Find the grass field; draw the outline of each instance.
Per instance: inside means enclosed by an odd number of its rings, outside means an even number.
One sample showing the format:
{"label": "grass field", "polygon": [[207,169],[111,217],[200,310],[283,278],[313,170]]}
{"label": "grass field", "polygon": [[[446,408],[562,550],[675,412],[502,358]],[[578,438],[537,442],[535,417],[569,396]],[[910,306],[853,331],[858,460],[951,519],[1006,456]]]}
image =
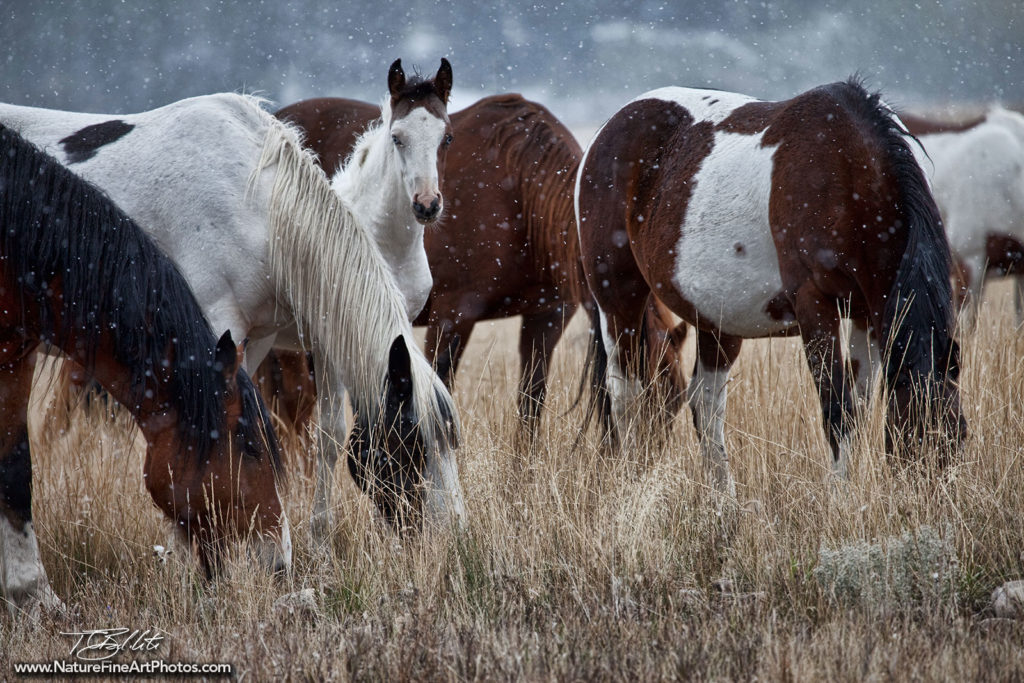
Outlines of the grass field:
{"label": "grass field", "polygon": [[[988,607],[991,590],[1006,580],[1024,577],[1024,334],[1014,330],[1008,286],[991,290],[977,335],[964,345],[963,400],[972,435],[958,463],[939,476],[895,469],[885,460],[878,410],[860,429],[848,484],[829,480],[827,450],[814,390],[798,344],[790,340],[748,342],[731,379],[726,435],[737,485],[739,513],[722,520],[711,503],[687,409],[678,417],[668,445],[612,458],[589,446],[573,450],[581,413],[570,408],[587,336],[578,319],[557,351],[551,399],[538,442],[531,449],[518,446],[514,408],[516,320],[483,325],[476,331],[456,388],[465,439],[458,457],[470,520],[464,532],[400,538],[378,524],[341,466],[338,471],[337,523],[330,548],[315,548],[306,525],[312,487],[298,440],[288,440],[292,474],[285,492],[295,543],[294,572],[283,583],[254,571],[240,549],[223,579],[208,587],[181,546],[161,563],[153,545],[167,545],[168,528],[142,488],[140,445],[130,431],[75,412],[64,434],[45,417],[44,395],[33,412],[34,517],[51,583],[76,614],[35,624],[0,616],[0,678],[11,678],[13,663],[66,657],[73,640],[60,632],[119,626],[165,632],[157,657],[166,661],[229,662],[244,680],[765,679],[771,680],[1024,679],[1024,622],[993,618]],[[274,609],[279,596],[306,588],[314,590],[310,609]]]}

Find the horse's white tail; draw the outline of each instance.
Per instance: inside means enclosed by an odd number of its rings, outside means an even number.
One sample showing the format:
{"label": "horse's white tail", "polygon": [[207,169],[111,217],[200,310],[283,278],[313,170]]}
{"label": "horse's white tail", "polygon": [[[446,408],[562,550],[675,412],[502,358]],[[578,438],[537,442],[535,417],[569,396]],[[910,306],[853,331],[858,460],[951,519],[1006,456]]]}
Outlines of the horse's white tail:
{"label": "horse's white tail", "polygon": [[[452,398],[415,343],[402,296],[392,278],[375,243],[332,190],[326,177],[315,163],[312,154],[302,148],[300,135],[293,127],[268,116],[268,127],[261,158],[250,181],[250,190],[256,189],[261,171],[272,168],[275,172],[269,205],[269,256],[271,272],[278,295],[291,306],[304,339],[307,335],[313,348],[340,373],[358,411],[365,411],[371,425],[375,422],[385,379],[390,345],[397,336],[404,335],[410,350],[413,376],[414,404],[425,443],[436,448],[440,463],[429,454],[425,482],[436,490],[425,497],[441,506],[438,492],[447,498],[446,510],[458,517],[462,515],[462,492],[449,451],[458,445],[459,427]],[[426,510],[428,517],[437,516],[435,510]]]}

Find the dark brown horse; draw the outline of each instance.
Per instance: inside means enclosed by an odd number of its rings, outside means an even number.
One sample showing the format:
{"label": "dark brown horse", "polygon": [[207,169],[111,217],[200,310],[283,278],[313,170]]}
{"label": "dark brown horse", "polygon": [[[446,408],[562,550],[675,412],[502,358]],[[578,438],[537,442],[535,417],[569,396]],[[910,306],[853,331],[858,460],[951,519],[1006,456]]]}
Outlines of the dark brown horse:
{"label": "dark brown horse", "polygon": [[175,266],[108,197],[4,126],[0,126],[0,329],[0,566],[4,567],[0,588],[10,607],[30,609],[61,604],[48,585],[31,522],[31,458],[27,427],[27,409],[37,349],[42,345],[62,350],[132,414],[147,442],[144,477],[154,502],[190,541],[196,541],[208,576],[216,570],[226,538],[255,532],[263,539],[264,560],[275,569],[287,569],[291,555],[288,526],[276,489],[279,461],[277,443],[259,395],[240,366],[242,351],[227,333],[217,342],[187,284]]}
{"label": "dark brown horse", "polygon": [[[440,375],[450,387],[471,331],[477,321],[522,315],[519,346],[521,365],[519,412],[524,421],[535,431],[545,395],[548,365],[552,351],[574,311],[588,299],[579,260],[572,201],[580,148],[572,135],[545,107],[512,94],[489,97],[450,116],[454,139],[449,149],[443,180],[447,214],[440,227],[425,231],[425,244],[434,284],[426,305],[414,323],[427,326],[427,356],[434,358]],[[297,103],[276,112],[279,118],[298,124],[306,133],[306,144],[315,151],[325,171],[332,176],[341,168],[359,134],[381,113],[378,107],[358,101],[322,97]],[[277,360],[292,365],[305,362],[302,357]]]}
{"label": "dark brown horse", "polygon": [[[602,348],[611,424],[622,433],[655,373],[638,351],[649,344],[641,318],[653,298],[697,328],[697,360],[688,395],[704,458],[720,491],[732,493],[723,429],[727,377],[744,338],[800,334],[817,387],[835,472],[845,477],[856,384],[867,387],[874,355],[882,354],[882,377],[889,394],[889,444],[892,449],[924,438],[927,413],[956,441],[965,434],[957,384],[958,347],[951,337],[953,321],[950,282],[950,254],[936,206],[900,124],[879,99],[854,81],[820,87],[784,102],[765,102],[721,91],[665,88],[647,93],[622,108],[604,126],[588,148],[579,172],[577,205],[583,266],[600,311]],[[853,319],[855,335],[849,374],[839,341],[841,316]],[[679,397],[681,389],[669,373],[667,393]]]}

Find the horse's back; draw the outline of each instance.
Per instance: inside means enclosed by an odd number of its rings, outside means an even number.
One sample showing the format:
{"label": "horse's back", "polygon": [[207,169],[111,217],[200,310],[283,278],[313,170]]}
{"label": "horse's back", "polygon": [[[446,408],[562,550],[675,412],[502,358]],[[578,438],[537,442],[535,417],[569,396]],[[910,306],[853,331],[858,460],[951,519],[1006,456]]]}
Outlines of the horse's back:
{"label": "horse's back", "polygon": [[469,135],[483,139],[492,139],[497,135],[504,137],[512,133],[523,133],[528,122],[553,137],[552,142],[559,145],[566,145],[579,156],[581,151],[578,143],[568,129],[543,105],[525,98],[517,93],[505,93],[485,97],[465,108],[451,114],[452,124],[461,135]]}
{"label": "horse's back", "polygon": [[[21,107],[0,106],[0,121],[15,120],[26,138],[55,155],[74,172],[99,186],[156,241],[181,269],[214,326],[235,328],[242,320],[233,311],[240,307],[251,312],[268,297],[270,286],[258,271],[266,256],[267,233],[265,211],[252,200],[250,182],[272,125],[298,142],[298,136],[263,111],[257,98],[229,92],[185,99],[150,111],[121,115],[88,114]],[[270,175],[255,190],[267,191]],[[232,329],[241,338],[247,330]]]}
{"label": "horse's back", "polygon": [[219,93],[185,99],[148,111],[124,114],[113,114],[78,112],[0,103],[0,121],[34,142],[51,148],[59,160],[72,164],[81,162],[67,152],[76,136],[82,136],[86,128],[121,122],[128,128],[120,135],[107,139],[97,139],[100,145],[113,145],[131,135],[132,141],[139,137],[138,133],[150,128],[159,128],[164,134],[168,147],[178,141],[166,135],[167,129],[188,131],[193,135],[203,135],[208,131],[223,134],[225,127],[246,127],[260,131],[265,130],[259,98],[233,93]]}
{"label": "horse's back", "polygon": [[[711,321],[724,332],[742,337],[781,333],[795,324],[788,301],[801,281],[813,280],[827,296],[845,297],[861,285],[860,265],[867,266],[855,235],[837,237],[837,230],[882,201],[872,175],[880,170],[885,142],[872,132],[872,102],[861,89],[845,82],[819,87],[784,102],[763,102],[739,94],[682,88],[662,88],[639,97],[615,114],[596,136],[585,156],[578,183],[582,247],[591,260],[592,286],[612,279],[596,272],[602,267],[637,269],[658,297],[687,319]],[[874,213],[862,222],[868,226],[877,218]]]}
{"label": "horse's back", "polygon": [[1024,236],[1024,115],[996,107],[985,119],[961,130],[921,135],[919,139],[926,153],[920,161],[931,181],[937,202],[941,209],[951,247],[962,256],[976,255],[981,259],[990,235]]}

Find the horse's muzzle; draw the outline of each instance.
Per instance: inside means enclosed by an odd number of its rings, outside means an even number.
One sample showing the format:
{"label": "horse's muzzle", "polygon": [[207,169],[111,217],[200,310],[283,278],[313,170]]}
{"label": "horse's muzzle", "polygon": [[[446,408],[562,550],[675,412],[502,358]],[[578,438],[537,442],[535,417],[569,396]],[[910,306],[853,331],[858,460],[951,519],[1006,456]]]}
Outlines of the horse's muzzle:
{"label": "horse's muzzle", "polygon": [[413,209],[416,219],[422,223],[427,223],[431,222],[437,218],[441,211],[441,202],[439,197],[433,197],[428,206],[418,201],[413,201]]}

